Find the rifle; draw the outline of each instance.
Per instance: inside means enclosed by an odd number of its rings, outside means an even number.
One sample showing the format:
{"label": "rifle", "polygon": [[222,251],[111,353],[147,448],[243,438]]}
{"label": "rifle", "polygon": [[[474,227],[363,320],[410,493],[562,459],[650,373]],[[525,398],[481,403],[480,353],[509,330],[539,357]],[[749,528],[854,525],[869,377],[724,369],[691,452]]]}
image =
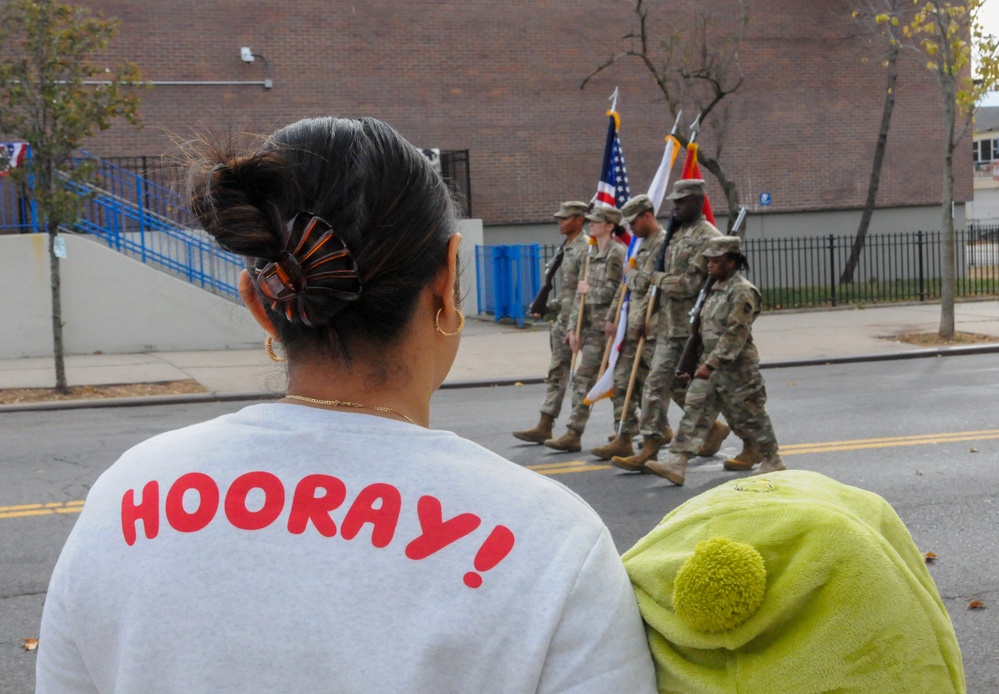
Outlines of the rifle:
{"label": "rifle", "polygon": [[549,295],[553,288],[554,277],[564,259],[566,241],[559,247],[555,255],[549,262],[545,270],[545,280],[537,295],[530,305],[528,310],[529,314],[544,315],[547,305]]}
{"label": "rifle", "polygon": [[689,312],[690,320],[690,332],[675,369],[675,375],[683,380],[690,380],[697,368],[702,346],[702,341],[700,333],[701,319],[701,309],[716,280],[715,278],[709,276],[703,284],[693,307]]}
{"label": "rifle", "polygon": [[[686,381],[692,379],[700,359],[702,348],[702,340],[700,332],[701,322],[701,311],[708,295],[716,281],[715,277],[708,277],[702,286],[694,305],[689,313],[690,319],[690,333],[675,369],[675,376]],[[746,208],[741,208],[731,231],[730,235],[739,235],[738,231],[746,216]]]}

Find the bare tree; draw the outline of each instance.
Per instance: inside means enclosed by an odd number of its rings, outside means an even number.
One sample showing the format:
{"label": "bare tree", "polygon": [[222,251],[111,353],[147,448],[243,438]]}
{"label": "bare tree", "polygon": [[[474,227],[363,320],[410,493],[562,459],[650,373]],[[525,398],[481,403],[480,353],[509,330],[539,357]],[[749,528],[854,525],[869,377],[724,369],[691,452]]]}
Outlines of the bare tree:
{"label": "bare tree", "polygon": [[853,281],[855,271],[865,244],[876,203],[893,110],[895,105],[895,88],[898,77],[898,58],[901,47],[900,39],[901,35],[899,12],[899,0],[869,0],[860,8],[853,11],[853,17],[861,22],[867,31],[883,39],[888,45],[883,61],[886,72],[886,82],[881,120],[874,154],[865,204],[850,255],[839,279],[840,283],[849,283]]}
{"label": "bare tree", "polygon": [[[651,75],[664,97],[669,111],[674,119],[681,110],[687,110],[691,104],[700,118],[700,123],[714,134],[714,152],[710,155],[700,148],[699,162],[717,179],[725,195],[729,211],[729,230],[739,207],[739,197],[736,182],[727,176],[720,161],[731,113],[722,101],[739,89],[744,80],[738,56],[738,49],[748,24],[748,15],[743,0],[738,1],[740,10],[734,30],[724,35],[713,29],[711,15],[703,11],[696,13],[690,25],[681,30],[673,29],[663,41],[653,42],[649,35],[649,13],[644,0],[635,0],[634,9],[637,27],[622,37],[628,48],[613,55],[591,72],[580,84],[582,90],[592,78],[624,59],[637,59]],[[681,132],[676,132],[677,139],[686,147],[689,139]]]}

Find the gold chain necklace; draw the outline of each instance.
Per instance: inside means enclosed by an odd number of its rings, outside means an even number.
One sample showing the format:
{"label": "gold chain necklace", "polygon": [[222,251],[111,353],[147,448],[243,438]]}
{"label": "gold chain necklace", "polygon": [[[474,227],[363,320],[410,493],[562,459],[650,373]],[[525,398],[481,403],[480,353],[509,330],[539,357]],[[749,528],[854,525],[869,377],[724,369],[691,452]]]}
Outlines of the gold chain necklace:
{"label": "gold chain necklace", "polygon": [[295,400],[315,404],[337,407],[345,407],[357,409],[366,409],[394,414],[403,418],[416,426],[417,424],[413,419],[399,411],[385,406],[371,406],[351,401],[331,400],[324,400],[291,394],[285,396],[285,399]]}

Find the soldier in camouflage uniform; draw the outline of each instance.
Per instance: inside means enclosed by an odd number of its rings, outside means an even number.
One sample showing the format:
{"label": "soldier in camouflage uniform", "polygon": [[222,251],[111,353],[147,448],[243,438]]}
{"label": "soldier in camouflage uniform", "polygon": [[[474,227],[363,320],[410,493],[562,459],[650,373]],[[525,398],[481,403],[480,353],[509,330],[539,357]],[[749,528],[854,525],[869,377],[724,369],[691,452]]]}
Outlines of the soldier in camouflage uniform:
{"label": "soldier in camouflage uniform", "polygon": [[[558,221],[560,233],[565,237],[563,248],[564,256],[558,270],[557,293],[554,299],[549,299],[546,309],[546,315],[553,314],[557,317],[550,330],[551,359],[546,380],[547,390],[545,399],[540,409],[541,415],[538,425],[532,429],[513,432],[514,436],[520,440],[541,444],[552,437],[554,421],[559,416],[566,391],[569,385],[572,353],[568,343],[568,334],[576,325],[569,323],[577,286],[589,245],[589,237],[583,232],[584,218],[588,210],[588,204],[580,201],[563,202],[554,216]],[[541,315],[535,314],[533,318],[540,319]]]}
{"label": "soldier in camouflage uniform", "polygon": [[[673,201],[674,223],[680,224],[669,241],[664,262],[664,271],[652,274],[652,283],[657,287],[658,303],[649,325],[640,324],[637,334],[657,335],[650,371],[642,389],[640,429],[643,438],[643,449],[636,455],[628,457],[616,456],[611,459],[612,464],[623,470],[645,472],[645,463],[655,459],[660,449],[673,438],[666,414],[670,398],[682,408],[687,385],[679,382],[672,376],[689,334],[689,313],[707,276],[705,259],[702,254],[710,240],[721,235],[717,228],[706,219],[703,213],[705,191],[703,179],[683,179],[675,182],[673,192],[666,198]],[[700,455],[715,455],[730,429],[720,422],[713,422],[701,450]],[[644,318],[645,310],[654,293],[650,291],[645,295],[640,315]]]}
{"label": "soldier in camouflage uniform", "polygon": [[[640,340],[637,334],[638,324],[645,319],[642,311],[643,299],[650,288],[651,276],[666,235],[655,216],[653,203],[647,195],[641,194],[628,200],[621,208],[623,221],[630,225],[633,234],[641,240],[625,268],[625,286],[628,292],[627,316],[619,319],[628,321],[613,376],[616,421],[624,424],[619,427],[617,436],[606,445],[593,449],[592,454],[607,461],[616,456],[627,457],[635,454],[631,439],[639,432],[637,413],[643,385],[650,368],[655,347],[655,333],[650,332],[643,342],[642,355],[638,362],[636,377],[626,412],[621,411],[633,370]],[[623,300],[623,294],[619,291],[607,315],[607,337],[616,334],[616,325]]]}
{"label": "soldier in camouflage uniform", "polygon": [[[581,437],[590,414],[590,406],[584,401],[597,380],[604,350],[605,320],[608,309],[621,283],[625,254],[624,246],[612,240],[612,235],[621,222],[621,212],[615,208],[597,208],[585,218],[590,221],[591,251],[586,279],[581,279],[577,287],[577,293],[568,322],[570,347],[578,353],[576,367],[572,382],[572,409],[566,433],[559,438],[546,440],[543,445],[556,450],[576,452],[581,451]],[[575,330],[582,315],[580,334],[578,340]]]}
{"label": "soldier in camouflage uniform", "polygon": [[712,420],[720,407],[737,435],[756,449],[763,457],[762,464],[756,474],[785,470],[771,421],[765,409],[766,390],[759,368],[759,356],[752,339],[751,326],[761,308],[760,292],[739,271],[747,266],[739,237],[723,236],[712,240],[705,252],[710,276],[716,280],[702,307],[700,332],[703,346],[702,356],[686,394],[684,414],[670,449],[672,455],[663,462],[651,461],[646,464],[648,469],[678,485],[683,485],[688,460],[697,454]]}

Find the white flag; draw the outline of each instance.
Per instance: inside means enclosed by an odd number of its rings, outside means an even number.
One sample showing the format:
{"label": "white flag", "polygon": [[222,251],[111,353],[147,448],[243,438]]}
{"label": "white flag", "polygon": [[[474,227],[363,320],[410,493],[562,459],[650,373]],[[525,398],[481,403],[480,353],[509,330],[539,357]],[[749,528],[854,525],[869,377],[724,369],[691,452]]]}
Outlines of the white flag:
{"label": "white flag", "polygon": [[666,137],[666,145],[660,165],[649,188],[648,195],[654,206],[654,213],[657,217],[669,183],[670,174],[680,148],[678,140],[671,134]]}

